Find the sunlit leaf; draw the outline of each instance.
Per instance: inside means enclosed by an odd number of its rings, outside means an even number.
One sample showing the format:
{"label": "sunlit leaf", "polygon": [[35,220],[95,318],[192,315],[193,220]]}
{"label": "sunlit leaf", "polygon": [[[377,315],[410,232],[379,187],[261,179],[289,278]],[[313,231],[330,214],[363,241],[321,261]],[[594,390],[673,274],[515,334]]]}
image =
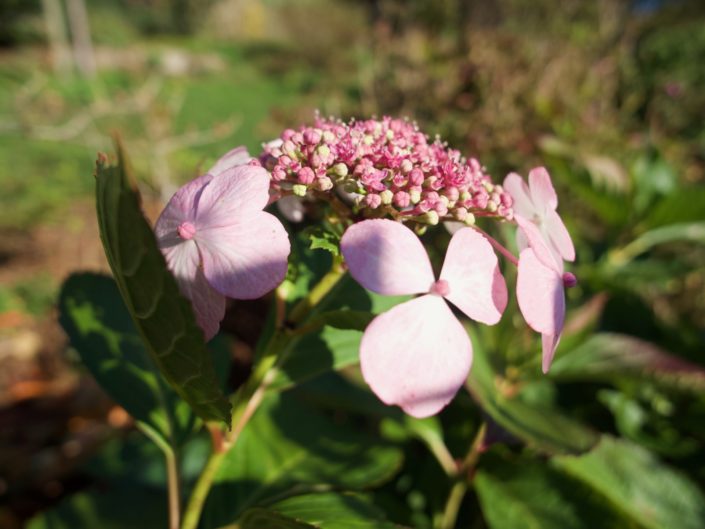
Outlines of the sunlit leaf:
{"label": "sunlit leaf", "polygon": [[96,274],[73,274],[63,285],[59,299],[59,320],[84,364],[90,371],[104,390],[132,416],[158,434],[169,444],[182,440],[193,427],[194,417],[187,405],[161,377],[153,361],[147,352],[121,297],[113,278]]}
{"label": "sunlit leaf", "polygon": [[695,484],[682,475],[658,461],[655,456],[643,448],[626,441],[604,436],[594,450],[581,456],[562,456],[552,459],[557,466],[604,496],[617,509],[648,529],[702,529],[705,525],[705,497]]}
{"label": "sunlit leaf", "polygon": [[384,482],[396,472],[402,462],[402,452],[394,446],[344,425],[335,423],[300,403],[293,395],[275,393],[266,399],[244,431],[234,448],[228,453],[217,475],[204,512],[205,527],[217,527],[230,523],[249,508],[268,505],[279,498],[332,487],[351,490],[375,485]]}
{"label": "sunlit leaf", "polygon": [[96,170],[96,195],[99,226],[104,248],[117,283],[126,305],[153,361],[172,386],[191,406],[200,417],[206,420],[230,421],[230,405],[219,386],[210,356],[203,340],[203,333],[196,323],[190,303],[180,294],[176,281],[168,270],[151,229],[140,210],[138,193],[131,186],[123,156],[121,152],[119,164],[110,166],[103,159],[99,159]]}
{"label": "sunlit leaf", "polygon": [[605,380],[612,381],[626,377],[641,380],[650,380],[668,387],[683,390],[705,393],[705,369],[668,353],[651,343],[627,335],[607,333],[592,336],[577,348],[563,352],[556,358],[549,373],[551,377],[560,380]]}

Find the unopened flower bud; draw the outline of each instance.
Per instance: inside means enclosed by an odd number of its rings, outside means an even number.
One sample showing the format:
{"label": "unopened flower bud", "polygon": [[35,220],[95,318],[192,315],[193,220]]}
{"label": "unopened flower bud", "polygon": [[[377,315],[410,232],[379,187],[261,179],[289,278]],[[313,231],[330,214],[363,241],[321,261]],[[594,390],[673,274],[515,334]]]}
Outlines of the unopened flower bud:
{"label": "unopened flower bud", "polygon": [[461,208],[457,208],[453,211],[453,215],[455,219],[461,222],[464,222],[468,216],[468,212],[467,209],[460,207]]}
{"label": "unopened flower bud", "polygon": [[410,190],[409,195],[411,203],[416,204],[420,202],[421,198],[421,193],[417,190]]}
{"label": "unopened flower bud", "polygon": [[381,196],[375,193],[370,193],[364,197],[364,204],[371,209],[375,209],[381,205],[382,201]]}
{"label": "unopened flower bud", "polygon": [[324,159],[328,157],[328,155],[329,157],[331,152],[329,147],[328,146],[324,144],[325,145],[320,145],[316,150],[316,152],[320,157]]}
{"label": "unopened flower bud", "polygon": [[491,200],[487,202],[486,209],[491,212],[496,212],[498,208],[497,204],[493,201],[491,201]]}
{"label": "unopened flower bud", "polygon": [[309,129],[304,132],[304,142],[310,145],[315,145],[319,143],[321,139],[321,135],[320,131],[313,129]]}
{"label": "unopened flower bud", "polygon": [[396,206],[400,208],[404,208],[408,207],[411,201],[409,193],[402,191],[398,191],[394,196],[393,201]]}
{"label": "unopened flower bud", "polygon": [[315,178],[315,174],[313,170],[309,167],[302,167],[298,173],[298,179],[299,183],[304,184],[312,184]]}
{"label": "unopened flower bud", "polygon": [[292,192],[297,196],[302,197],[306,195],[307,190],[307,186],[302,184],[296,184],[292,186]]}
{"label": "unopened flower bud", "polygon": [[422,221],[430,225],[437,225],[439,222],[439,216],[437,212],[432,210],[428,211],[421,216]]}
{"label": "unopened flower bud", "polygon": [[470,212],[468,212],[466,218],[464,219],[464,223],[469,226],[473,226],[475,223],[475,219],[476,221],[474,214]]}
{"label": "unopened flower bud", "polygon": [[348,174],[348,168],[346,164],[342,163],[338,163],[332,167],[332,171],[334,175],[340,178],[345,178]]}
{"label": "unopened flower bud", "polygon": [[404,159],[401,164],[400,167],[402,173],[407,174],[411,172],[413,168],[413,165],[411,161],[407,159]]}
{"label": "unopened flower bud", "polygon": [[483,181],[482,185],[488,193],[490,193],[494,190],[494,186],[491,182],[487,181]]}
{"label": "unopened flower bud", "polygon": [[419,186],[423,184],[424,180],[424,174],[420,169],[416,168],[410,172],[409,177],[409,183],[413,186]]}
{"label": "unopened flower bud", "polygon": [[383,205],[390,205],[392,202],[394,196],[393,192],[387,189],[387,190],[382,191],[379,195],[381,199]]}
{"label": "unopened flower bud", "polygon": [[324,177],[317,178],[314,184],[315,188],[320,191],[327,191],[333,188],[333,183],[331,179],[326,176],[322,176]]}

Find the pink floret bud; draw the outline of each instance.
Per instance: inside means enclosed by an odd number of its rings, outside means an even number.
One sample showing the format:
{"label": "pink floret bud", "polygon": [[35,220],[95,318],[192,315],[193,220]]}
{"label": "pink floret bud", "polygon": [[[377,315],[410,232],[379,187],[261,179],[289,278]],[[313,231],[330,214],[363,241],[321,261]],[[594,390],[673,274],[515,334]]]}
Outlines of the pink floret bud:
{"label": "pink floret bud", "polygon": [[[317,190],[328,188],[327,181],[320,179],[327,177],[343,188],[364,195],[357,206],[363,209],[377,209],[382,204],[405,214],[410,218],[415,215],[432,212],[444,221],[469,215],[500,217],[509,220],[513,217],[512,200],[501,186],[493,184],[484,167],[474,158],[465,159],[459,151],[451,149],[439,139],[432,140],[421,132],[415,123],[405,120],[388,118],[345,122],[317,117],[313,125],[285,130],[277,140],[265,144],[259,159],[272,173],[272,187],[285,193],[294,185],[313,185]],[[418,205],[411,214],[407,208]]]}

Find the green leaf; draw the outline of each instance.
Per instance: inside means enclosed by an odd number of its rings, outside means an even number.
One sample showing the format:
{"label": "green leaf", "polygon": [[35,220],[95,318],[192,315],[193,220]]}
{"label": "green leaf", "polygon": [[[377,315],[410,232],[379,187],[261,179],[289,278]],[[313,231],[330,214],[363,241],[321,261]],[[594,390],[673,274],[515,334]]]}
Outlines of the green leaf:
{"label": "green leaf", "polygon": [[705,189],[701,187],[688,187],[677,190],[660,201],[652,208],[648,217],[646,223],[650,228],[674,224],[702,221],[705,216]]}
{"label": "green leaf", "polygon": [[515,390],[508,391],[505,381],[493,369],[489,360],[481,347],[475,347],[473,365],[468,383],[468,387],[473,397],[487,414],[503,428],[536,449],[549,454],[562,453],[581,453],[591,449],[599,439],[597,433],[564,415],[559,410],[525,402]]}
{"label": "green leaf", "polygon": [[254,508],[248,510],[241,518],[237,524],[226,526],[221,529],[316,529],[311,525],[271,511],[267,509],[259,508]]}
{"label": "green leaf", "polygon": [[578,347],[569,351],[561,353],[555,360],[549,373],[552,378],[559,380],[586,380],[613,381],[627,377],[638,381],[651,380],[666,387],[699,393],[705,393],[705,369],[668,353],[655,345],[640,339],[620,334],[602,333],[594,335]]}
{"label": "green leaf", "polygon": [[375,315],[365,311],[343,309],[326,312],[313,317],[307,323],[306,327],[314,328],[321,327],[325,325],[338,329],[345,330],[353,330],[364,331],[368,324],[374,319]]}
{"label": "green leaf", "polygon": [[646,529],[702,529],[705,525],[705,498],[697,486],[685,477],[658,461],[653,454],[637,445],[604,435],[596,448],[589,453],[579,456],[562,456],[552,459],[557,467],[599,492],[617,509],[637,522]]}
{"label": "green leaf", "polygon": [[340,237],[335,234],[323,229],[317,229],[309,231],[310,249],[322,249],[327,251],[336,256],[340,255],[340,250],[339,246],[340,242]]}
{"label": "green leaf", "polygon": [[227,455],[216,477],[204,511],[204,527],[217,527],[230,523],[249,508],[262,506],[286,497],[327,488],[356,489],[372,486],[388,480],[400,467],[403,453],[394,446],[344,425],[334,422],[299,403],[293,395],[273,393],[264,401],[234,447]]}
{"label": "green leaf", "polygon": [[649,250],[655,246],[667,243],[684,241],[686,242],[705,243],[705,222],[687,223],[675,224],[653,229],[643,234],[623,248],[613,251],[608,258],[611,263],[619,266],[627,263],[639,255]]}
{"label": "green leaf", "polygon": [[230,404],[221,390],[217,380],[210,355],[203,340],[203,333],[196,323],[190,303],[180,294],[177,283],[167,268],[152,231],[140,210],[138,193],[130,185],[124,158],[120,151],[118,165],[109,166],[102,160],[98,161],[96,171],[96,194],[98,218],[102,242],[112,270],[126,305],[153,361],[171,385],[203,420],[218,420],[230,424]]}
{"label": "green leaf", "polygon": [[65,499],[57,506],[33,518],[27,525],[27,529],[67,529],[90,528],[113,529],[152,529],[165,526],[167,515],[167,496],[161,491],[144,487],[125,485],[120,487],[113,487],[76,494]]}
{"label": "green leaf", "polygon": [[120,295],[118,288],[113,279],[102,275],[86,273],[71,275],[64,284],[59,297],[59,320],[85,365],[108,394],[132,416],[158,434],[169,444],[179,444],[193,430],[195,418],[190,409],[163,380],[146,350]]}
{"label": "green leaf", "polygon": [[361,496],[354,494],[345,494],[323,493],[321,494],[307,494],[286,499],[268,506],[269,510],[321,529],[392,529],[401,527],[385,520],[385,514],[379,509],[367,501]]}
{"label": "green leaf", "polygon": [[504,457],[491,453],[483,456],[474,480],[475,488],[484,518],[491,529],[623,529],[630,527],[593,491],[542,462],[528,458]]}

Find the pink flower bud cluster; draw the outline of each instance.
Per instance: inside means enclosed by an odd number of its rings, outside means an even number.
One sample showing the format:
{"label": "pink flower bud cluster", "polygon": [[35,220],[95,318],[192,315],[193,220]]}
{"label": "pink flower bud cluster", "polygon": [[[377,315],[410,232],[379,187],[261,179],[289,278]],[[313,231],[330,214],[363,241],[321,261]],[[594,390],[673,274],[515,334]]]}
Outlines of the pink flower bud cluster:
{"label": "pink flower bud cluster", "polygon": [[437,138],[432,142],[413,122],[386,117],[380,120],[351,121],[347,123],[338,120],[317,118],[313,126],[302,126],[298,130],[286,129],[280,138],[266,145],[260,159],[263,165],[270,170],[274,189],[303,196],[311,192],[324,192],[336,189],[353,194],[359,212],[374,216],[390,215],[397,217],[405,216],[425,224],[435,224],[442,220],[455,220],[472,224],[476,215],[512,219],[512,197],[499,185],[494,185],[477,159],[462,157],[459,151],[450,149]]}

